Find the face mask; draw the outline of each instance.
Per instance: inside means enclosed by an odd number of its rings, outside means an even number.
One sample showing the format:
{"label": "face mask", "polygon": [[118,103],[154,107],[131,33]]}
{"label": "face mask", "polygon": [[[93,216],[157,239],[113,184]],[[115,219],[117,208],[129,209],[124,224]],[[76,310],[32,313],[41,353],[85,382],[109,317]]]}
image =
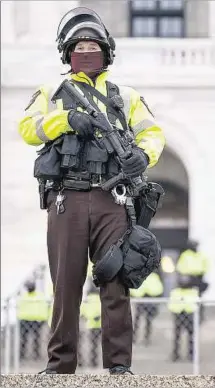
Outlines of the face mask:
{"label": "face mask", "polygon": [[96,52],[86,52],[82,53],[76,52],[72,52],[71,57],[71,66],[74,73],[83,72],[87,75],[87,76],[92,77],[96,76],[102,69],[104,65],[104,56],[103,51],[98,51]]}

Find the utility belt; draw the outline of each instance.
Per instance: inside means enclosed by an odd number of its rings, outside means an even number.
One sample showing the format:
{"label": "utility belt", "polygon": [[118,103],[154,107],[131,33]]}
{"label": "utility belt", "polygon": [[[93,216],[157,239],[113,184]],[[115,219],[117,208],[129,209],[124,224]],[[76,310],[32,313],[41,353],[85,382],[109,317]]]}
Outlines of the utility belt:
{"label": "utility belt", "polygon": [[47,188],[52,189],[55,191],[60,191],[58,190],[64,189],[80,191],[89,191],[93,188],[96,188],[101,187],[102,183],[106,182],[105,176],[102,175],[92,174],[86,171],[87,172],[70,172],[63,177],[60,181],[56,181],[48,182],[47,187]]}

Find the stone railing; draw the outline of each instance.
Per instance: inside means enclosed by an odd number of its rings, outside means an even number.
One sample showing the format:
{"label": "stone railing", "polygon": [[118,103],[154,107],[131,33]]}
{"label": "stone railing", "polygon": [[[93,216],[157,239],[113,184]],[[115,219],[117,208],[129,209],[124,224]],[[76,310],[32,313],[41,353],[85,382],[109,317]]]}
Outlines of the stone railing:
{"label": "stone railing", "polygon": [[128,59],[131,60],[140,55],[144,61],[144,65],[148,64],[151,66],[169,65],[190,66],[215,66],[215,40],[211,39],[153,39],[131,38],[117,39],[117,47],[119,51],[119,55],[121,56],[126,53],[130,53]]}

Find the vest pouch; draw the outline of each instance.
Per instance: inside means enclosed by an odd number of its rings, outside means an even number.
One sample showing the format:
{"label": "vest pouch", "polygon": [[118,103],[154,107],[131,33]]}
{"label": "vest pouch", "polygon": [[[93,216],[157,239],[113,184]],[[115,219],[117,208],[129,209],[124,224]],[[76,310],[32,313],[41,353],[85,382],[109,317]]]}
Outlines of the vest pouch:
{"label": "vest pouch", "polygon": [[118,175],[120,171],[120,166],[115,159],[113,155],[110,155],[109,158],[107,166],[107,174],[110,178],[111,177]]}
{"label": "vest pouch", "polygon": [[79,155],[81,147],[81,143],[78,138],[77,135],[73,134],[67,134],[64,136],[64,140],[62,146],[61,151],[60,151],[62,156],[61,161],[61,168],[66,169],[64,168],[69,169],[73,168],[76,169],[79,167],[80,163],[80,157]]}
{"label": "vest pouch", "polygon": [[59,138],[55,141],[44,146],[38,153],[39,155],[34,164],[34,177],[38,179],[60,179],[61,177],[60,160],[60,155],[59,153],[63,139],[64,138]]}
{"label": "vest pouch", "polygon": [[87,142],[86,151],[86,159],[85,157],[87,171],[88,171],[92,174],[96,174],[100,175],[102,174],[106,174],[106,164],[108,160],[108,155],[107,151],[103,148],[101,148],[94,140],[88,143]]}

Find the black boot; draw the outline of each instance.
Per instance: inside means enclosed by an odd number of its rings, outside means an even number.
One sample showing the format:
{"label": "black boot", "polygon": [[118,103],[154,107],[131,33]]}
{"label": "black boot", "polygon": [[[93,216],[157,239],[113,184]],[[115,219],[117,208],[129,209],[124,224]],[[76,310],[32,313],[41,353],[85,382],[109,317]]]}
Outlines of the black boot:
{"label": "black boot", "polygon": [[130,369],[131,368],[124,366],[120,365],[116,365],[118,366],[115,366],[109,369],[110,374],[113,375],[122,375],[120,374],[129,375],[134,375]]}

